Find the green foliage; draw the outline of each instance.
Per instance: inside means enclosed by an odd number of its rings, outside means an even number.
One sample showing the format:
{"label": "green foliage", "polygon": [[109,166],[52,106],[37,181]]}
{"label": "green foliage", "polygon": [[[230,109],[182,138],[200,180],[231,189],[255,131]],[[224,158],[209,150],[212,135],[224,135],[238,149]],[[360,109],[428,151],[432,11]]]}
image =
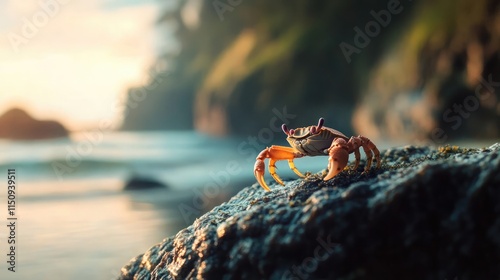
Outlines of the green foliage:
{"label": "green foliage", "polygon": [[[354,26],[364,30],[367,23],[375,20],[371,13],[387,9],[392,0],[376,1],[363,0],[347,1],[267,0],[215,1],[190,0],[179,1],[176,7],[164,12],[157,24],[176,25],[175,37],[179,46],[178,52],[166,54],[168,65],[175,65],[172,77],[163,83],[141,106],[146,109],[131,110],[125,121],[124,128],[134,128],[133,122],[142,119],[135,127],[160,121],[157,128],[190,128],[193,123],[198,130],[217,133],[255,134],[262,126],[267,126],[273,109],[287,107],[288,111],[299,116],[295,126],[300,126],[315,122],[319,115],[331,120],[329,125],[351,135],[351,116],[372,76],[372,72],[387,54],[395,50],[402,53],[404,64],[400,66],[397,90],[408,80],[417,80],[415,70],[423,51],[430,46],[437,49],[445,47],[454,33],[464,34],[466,41],[472,26],[483,20],[485,8],[489,1],[454,0],[441,0],[401,1],[402,13],[392,15],[389,25],[381,28],[379,34],[369,39],[370,43],[351,56],[350,64],[339,46],[343,42],[354,46]],[[197,1],[201,5],[196,25],[186,24],[183,15],[188,7],[196,6]],[[139,116],[147,111],[153,115],[148,121]],[[218,129],[211,127],[215,122]]]}

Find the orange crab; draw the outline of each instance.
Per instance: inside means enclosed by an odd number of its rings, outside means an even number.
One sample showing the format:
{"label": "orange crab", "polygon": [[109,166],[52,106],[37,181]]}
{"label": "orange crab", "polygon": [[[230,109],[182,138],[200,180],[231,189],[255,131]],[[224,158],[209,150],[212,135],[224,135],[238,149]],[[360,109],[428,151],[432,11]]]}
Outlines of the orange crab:
{"label": "orange crab", "polygon": [[269,172],[278,184],[285,185],[276,172],[275,162],[282,160],[288,160],[289,168],[302,178],[306,177],[295,167],[293,160],[305,156],[322,156],[329,155],[328,164],[328,173],[323,180],[330,180],[344,169],[348,162],[349,154],[354,152],[355,156],[355,162],[354,169],[357,169],[360,159],[359,147],[363,148],[367,158],[365,168],[365,172],[369,170],[374,156],[377,162],[377,168],[380,168],[380,152],[372,141],[365,137],[361,136],[353,137],[349,138],[339,131],[323,126],[324,119],[320,118],[317,126],[312,126],[293,129],[289,130],[285,124],[282,125],[282,130],[287,136],[287,140],[291,147],[279,146],[274,145],[269,148],[264,149],[257,157],[254,167],[254,174],[261,187],[270,192],[270,189],[264,180],[265,167],[264,160],[269,157]]}

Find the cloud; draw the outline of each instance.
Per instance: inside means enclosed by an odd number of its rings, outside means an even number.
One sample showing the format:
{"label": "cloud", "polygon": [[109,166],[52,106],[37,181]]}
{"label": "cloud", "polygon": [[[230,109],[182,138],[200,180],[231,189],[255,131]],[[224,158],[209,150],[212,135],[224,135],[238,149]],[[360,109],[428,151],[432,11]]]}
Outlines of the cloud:
{"label": "cloud", "polygon": [[[87,125],[94,124],[103,119],[118,119],[114,105],[128,86],[140,83],[148,66],[154,59],[154,22],[157,16],[158,7],[151,3],[130,5],[130,1],[125,1],[123,6],[116,5],[120,2],[115,0],[113,9],[103,8],[98,0],[60,0],[24,1],[9,0],[1,5],[8,14],[0,23],[0,29],[5,36],[0,42],[0,106],[0,113],[15,105],[24,106],[38,118],[61,118],[72,130]],[[53,14],[48,16],[48,21],[43,24],[41,13],[46,13],[41,3],[52,3]],[[18,52],[13,47],[8,37],[14,34],[22,37],[28,41],[18,45]],[[36,30],[30,38],[23,37],[23,29],[31,23],[34,27],[31,31]],[[60,4],[57,8],[53,3]]]}

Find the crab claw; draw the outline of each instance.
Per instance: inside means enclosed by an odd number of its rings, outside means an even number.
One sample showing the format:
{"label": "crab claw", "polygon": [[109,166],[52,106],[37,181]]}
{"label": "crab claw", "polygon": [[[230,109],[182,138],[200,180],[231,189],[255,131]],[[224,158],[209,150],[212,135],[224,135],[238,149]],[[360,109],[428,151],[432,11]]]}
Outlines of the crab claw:
{"label": "crab claw", "polygon": [[328,169],[328,173],[323,180],[326,181],[331,179],[343,170],[346,165],[347,165],[349,156],[347,142],[341,138],[337,138],[332,144],[329,150]]}
{"label": "crab claw", "polygon": [[265,168],[265,164],[263,160],[258,160],[260,159],[256,160],[254,167],[254,175],[258,182],[266,191],[270,191],[270,189],[266,183],[265,182],[264,178]]}

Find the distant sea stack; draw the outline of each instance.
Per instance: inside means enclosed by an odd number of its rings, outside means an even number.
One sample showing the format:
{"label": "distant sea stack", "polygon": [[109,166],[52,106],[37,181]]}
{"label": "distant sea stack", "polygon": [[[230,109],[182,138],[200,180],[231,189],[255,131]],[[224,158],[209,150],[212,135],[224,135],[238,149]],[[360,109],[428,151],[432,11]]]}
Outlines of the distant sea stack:
{"label": "distant sea stack", "polygon": [[36,120],[23,110],[15,108],[4,113],[0,118],[0,138],[3,138],[15,140],[37,140],[64,137],[68,136],[68,132],[64,126],[58,122],[50,120]]}

